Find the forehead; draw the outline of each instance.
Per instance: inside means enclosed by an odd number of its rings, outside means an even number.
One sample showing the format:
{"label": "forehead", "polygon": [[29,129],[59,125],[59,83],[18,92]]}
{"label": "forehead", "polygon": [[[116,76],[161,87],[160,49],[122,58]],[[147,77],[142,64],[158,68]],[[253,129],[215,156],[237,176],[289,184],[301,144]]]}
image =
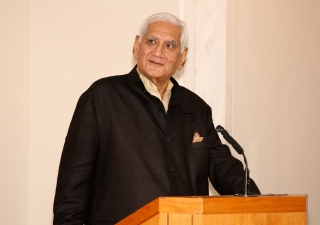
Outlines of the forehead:
{"label": "forehead", "polygon": [[181,33],[179,27],[175,25],[165,21],[159,21],[149,24],[149,25],[145,35],[145,37],[154,36],[160,38],[162,38],[168,40],[172,40],[179,41]]}

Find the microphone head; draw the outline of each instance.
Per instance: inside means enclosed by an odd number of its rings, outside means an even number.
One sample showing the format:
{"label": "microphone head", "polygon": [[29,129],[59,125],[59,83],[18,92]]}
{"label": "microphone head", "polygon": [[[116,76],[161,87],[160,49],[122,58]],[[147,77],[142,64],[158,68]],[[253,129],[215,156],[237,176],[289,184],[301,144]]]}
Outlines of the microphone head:
{"label": "microphone head", "polygon": [[232,146],[236,151],[239,154],[244,154],[244,152],[242,148],[230,135],[221,125],[218,125],[216,128],[217,132],[220,132],[224,138],[228,143],[232,145]]}
{"label": "microphone head", "polygon": [[224,131],[225,129],[220,125],[219,124],[216,128],[217,132],[221,132],[220,133]]}

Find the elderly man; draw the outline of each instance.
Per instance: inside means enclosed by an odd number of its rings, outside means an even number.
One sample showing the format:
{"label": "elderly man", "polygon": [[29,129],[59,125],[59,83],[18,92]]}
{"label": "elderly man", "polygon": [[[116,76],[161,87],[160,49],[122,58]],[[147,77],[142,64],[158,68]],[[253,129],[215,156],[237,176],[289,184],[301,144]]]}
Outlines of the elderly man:
{"label": "elderly man", "polygon": [[[140,30],[140,35],[135,38],[133,54],[138,64],[129,74],[104,78],[97,81],[80,97],[67,135],[60,163],[54,206],[54,225],[113,224],[159,196],[208,195],[208,177],[219,194],[231,194],[242,192],[243,167],[241,162],[232,157],[227,146],[222,145],[213,124],[210,107],[197,95],[178,84],[172,77],[174,73],[182,68],[186,60],[187,50],[186,46],[188,35],[184,22],[169,13],[159,13],[151,16],[144,21]],[[257,186],[252,182],[251,191],[259,192]]]}

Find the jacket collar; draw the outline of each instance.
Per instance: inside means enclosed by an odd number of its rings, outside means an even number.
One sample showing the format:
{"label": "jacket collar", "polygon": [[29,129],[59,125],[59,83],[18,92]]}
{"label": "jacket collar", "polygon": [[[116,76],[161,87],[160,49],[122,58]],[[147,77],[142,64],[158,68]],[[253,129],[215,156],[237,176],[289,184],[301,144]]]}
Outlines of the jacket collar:
{"label": "jacket collar", "polygon": [[175,105],[180,105],[184,113],[191,113],[193,112],[189,101],[188,101],[186,93],[188,90],[185,88],[179,85],[177,81],[172,77],[171,76],[171,81],[174,85],[172,89],[172,93],[168,108]]}
{"label": "jacket collar", "polygon": [[[191,113],[193,112],[189,102],[186,95],[187,89],[179,85],[177,81],[172,77],[170,79],[171,81],[174,85],[171,91],[172,91],[171,97],[169,102],[168,111],[171,106],[177,105],[181,106],[182,110],[186,113]],[[135,66],[130,72],[129,74],[132,81],[141,91],[146,92],[146,90],[140,78],[136,68],[138,66]]]}

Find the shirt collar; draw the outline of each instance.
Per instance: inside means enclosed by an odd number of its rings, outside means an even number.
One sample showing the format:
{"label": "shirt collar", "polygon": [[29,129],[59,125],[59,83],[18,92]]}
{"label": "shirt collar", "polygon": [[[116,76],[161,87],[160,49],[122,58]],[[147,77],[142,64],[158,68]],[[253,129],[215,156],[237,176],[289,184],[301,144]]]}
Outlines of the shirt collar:
{"label": "shirt collar", "polygon": [[[153,82],[146,77],[136,68],[140,78],[144,85],[147,91],[152,95],[158,97],[161,101],[161,98],[160,93],[159,93],[156,85],[152,83]],[[168,96],[168,94],[170,99],[171,91],[174,85],[170,79],[167,86],[167,87],[164,93],[163,98],[167,98]]]}
{"label": "shirt collar", "polygon": [[[193,111],[187,98],[185,92],[188,91],[187,89],[179,85],[177,81],[172,77],[171,76],[170,80],[173,84],[174,85],[171,91],[172,94],[170,100],[169,104],[169,108],[174,105],[180,105],[185,113],[193,113]],[[137,68],[137,66],[135,66],[131,71],[130,73],[129,73],[132,80],[137,86],[138,87],[146,91],[146,89],[142,81],[139,76]]]}

